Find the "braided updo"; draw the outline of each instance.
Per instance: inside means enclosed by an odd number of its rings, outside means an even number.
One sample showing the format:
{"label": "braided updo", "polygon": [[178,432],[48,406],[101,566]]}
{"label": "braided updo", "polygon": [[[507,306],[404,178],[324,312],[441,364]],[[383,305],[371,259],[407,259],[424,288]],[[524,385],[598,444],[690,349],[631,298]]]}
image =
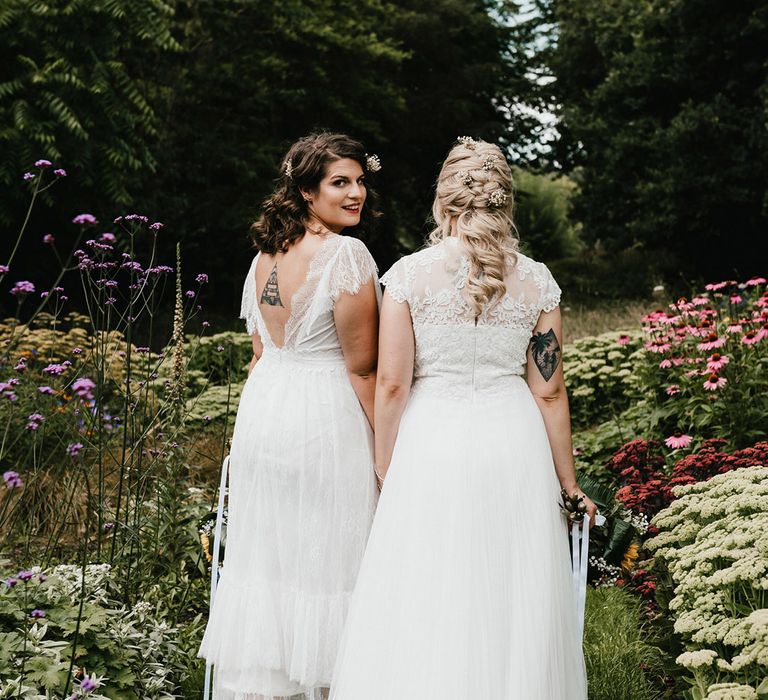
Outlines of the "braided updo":
{"label": "braided updo", "polygon": [[494,305],[500,301],[506,291],[505,277],[509,259],[516,261],[518,242],[513,220],[512,173],[500,148],[487,142],[461,137],[448,154],[438,178],[432,212],[436,227],[430,234],[430,242],[434,244],[454,234],[464,243],[469,258],[470,268],[465,288],[476,315],[480,315],[487,304]]}

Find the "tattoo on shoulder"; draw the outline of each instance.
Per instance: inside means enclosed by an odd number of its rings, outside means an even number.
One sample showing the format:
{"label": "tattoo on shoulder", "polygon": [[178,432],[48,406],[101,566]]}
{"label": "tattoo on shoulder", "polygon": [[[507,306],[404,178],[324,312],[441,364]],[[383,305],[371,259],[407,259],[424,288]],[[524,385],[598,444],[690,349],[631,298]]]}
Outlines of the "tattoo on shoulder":
{"label": "tattoo on shoulder", "polygon": [[282,307],[284,306],[281,300],[278,283],[277,272],[277,264],[276,262],[265,285],[260,299],[260,303],[269,305]]}
{"label": "tattoo on shoulder", "polygon": [[560,362],[561,356],[561,349],[553,329],[549,329],[546,333],[536,332],[530,340],[531,353],[535,364],[545,381],[549,381],[554,374]]}

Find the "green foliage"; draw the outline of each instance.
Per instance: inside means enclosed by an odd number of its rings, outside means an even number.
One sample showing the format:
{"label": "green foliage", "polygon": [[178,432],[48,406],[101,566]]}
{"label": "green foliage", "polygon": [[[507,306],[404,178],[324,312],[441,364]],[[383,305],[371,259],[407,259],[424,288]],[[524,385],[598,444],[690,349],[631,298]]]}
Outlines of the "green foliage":
{"label": "green foliage", "polygon": [[[145,601],[129,607],[116,600],[114,576],[108,565],[87,565],[84,584],[80,566],[59,565],[44,577],[39,569],[29,570],[29,581],[20,580],[19,576],[9,577],[13,584],[0,586],[0,633],[3,639],[0,655],[0,697],[20,679],[20,683],[30,689],[21,697],[65,697],[72,689],[71,663],[91,677],[106,678],[98,692],[90,697],[114,700],[165,700],[171,698],[177,681],[172,670],[180,665],[179,650],[174,640],[177,631],[161,618],[156,607]],[[44,615],[38,619],[31,616],[33,609]]]}
{"label": "green foliage", "polygon": [[[546,20],[557,24],[553,40],[543,58],[556,78],[552,96],[562,121],[557,128],[562,137],[554,157],[568,168],[579,166],[580,193],[574,205],[586,242],[601,241],[611,254],[633,247],[663,255],[668,272],[707,277],[755,273],[766,252],[764,231],[768,223],[765,194],[768,186],[768,136],[764,126],[768,82],[764,68],[768,53],[768,20],[763,3],[754,1],[728,5],[720,0],[660,0],[601,2],[586,0],[540,0]],[[646,263],[656,268],[659,261],[648,257]]]}
{"label": "green foliage", "polygon": [[588,588],[585,618],[584,654],[589,682],[589,700],[653,700],[662,697],[649,679],[660,672],[661,661],[659,651],[644,637],[640,602],[622,588]]}
{"label": "green foliage", "polygon": [[569,217],[570,209],[570,201],[575,188],[574,182],[563,175],[539,174],[516,168],[512,171],[515,187],[515,221],[521,240],[521,247],[524,252],[537,259],[549,261],[575,255],[581,246],[577,230]]}
{"label": "green foliage", "polygon": [[[81,188],[87,189],[91,203],[126,205],[131,202],[138,173],[151,172],[157,167],[157,155],[152,146],[160,129],[147,68],[162,54],[180,48],[172,34],[173,4],[163,0],[69,0],[62,2],[43,0],[9,0],[0,7],[0,153],[0,183],[7,185],[16,181],[38,157],[64,161],[71,173],[77,173]],[[16,193],[2,199],[0,222],[8,224],[19,206]]]}

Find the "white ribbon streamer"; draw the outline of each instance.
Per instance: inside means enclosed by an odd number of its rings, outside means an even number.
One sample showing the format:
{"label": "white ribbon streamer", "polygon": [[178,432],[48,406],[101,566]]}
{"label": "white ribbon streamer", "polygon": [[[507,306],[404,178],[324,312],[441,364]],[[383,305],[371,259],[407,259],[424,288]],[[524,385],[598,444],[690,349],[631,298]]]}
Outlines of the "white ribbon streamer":
{"label": "white ribbon streamer", "polygon": [[[212,557],[211,572],[210,595],[210,600],[209,611],[213,608],[214,600],[219,577],[219,555],[221,539],[224,503],[226,495],[230,456],[227,456],[222,464],[217,511]],[[206,660],[206,666],[204,686],[204,700],[210,700],[211,686],[212,664]]]}
{"label": "white ribbon streamer", "polygon": [[[578,633],[579,639],[583,638],[585,611],[586,592],[589,551],[589,518],[585,517],[581,524],[574,522],[571,529],[571,542],[572,576],[576,601]],[[605,517],[596,512],[595,519],[595,526],[602,526],[605,522]]]}

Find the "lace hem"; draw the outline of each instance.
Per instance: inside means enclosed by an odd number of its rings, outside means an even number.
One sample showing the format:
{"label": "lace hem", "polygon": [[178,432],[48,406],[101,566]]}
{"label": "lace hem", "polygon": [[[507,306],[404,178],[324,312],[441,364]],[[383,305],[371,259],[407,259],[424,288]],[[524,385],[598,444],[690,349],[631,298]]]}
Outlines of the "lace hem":
{"label": "lace hem", "polygon": [[401,258],[381,277],[380,282],[385,288],[386,293],[394,300],[399,303],[408,302],[408,294],[405,286],[400,278],[401,269],[405,263],[406,258]]}

